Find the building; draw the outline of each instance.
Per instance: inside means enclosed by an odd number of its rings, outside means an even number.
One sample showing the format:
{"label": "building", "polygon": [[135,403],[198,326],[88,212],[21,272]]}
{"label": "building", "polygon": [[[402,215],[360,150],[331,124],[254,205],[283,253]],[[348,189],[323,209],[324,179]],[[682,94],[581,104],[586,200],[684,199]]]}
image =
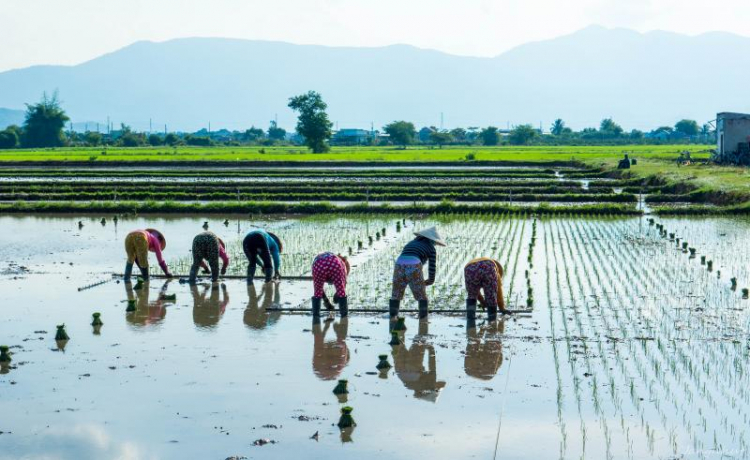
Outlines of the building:
{"label": "building", "polygon": [[750,114],[724,112],[718,114],[716,123],[717,145],[717,149],[714,159],[717,163],[732,164],[750,165]]}
{"label": "building", "polygon": [[335,132],[332,138],[332,144],[337,145],[370,145],[377,136],[377,132],[363,129],[342,129],[336,132]]}

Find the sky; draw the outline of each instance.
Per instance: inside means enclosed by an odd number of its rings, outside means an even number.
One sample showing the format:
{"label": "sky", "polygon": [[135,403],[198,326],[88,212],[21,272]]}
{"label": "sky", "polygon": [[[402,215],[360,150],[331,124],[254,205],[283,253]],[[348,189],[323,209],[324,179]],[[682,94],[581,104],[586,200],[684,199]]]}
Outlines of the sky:
{"label": "sky", "polygon": [[711,31],[725,31],[745,35],[750,19],[750,2],[746,0],[535,0],[70,0],[0,0],[0,71],[40,64],[77,64],[118,49],[140,40],[162,41],[181,37],[224,37],[284,41],[293,43],[338,46],[381,46],[402,43],[467,56],[494,56],[523,43],[557,37],[596,24],[608,27],[623,27],[640,31],[665,30],[693,35]]}

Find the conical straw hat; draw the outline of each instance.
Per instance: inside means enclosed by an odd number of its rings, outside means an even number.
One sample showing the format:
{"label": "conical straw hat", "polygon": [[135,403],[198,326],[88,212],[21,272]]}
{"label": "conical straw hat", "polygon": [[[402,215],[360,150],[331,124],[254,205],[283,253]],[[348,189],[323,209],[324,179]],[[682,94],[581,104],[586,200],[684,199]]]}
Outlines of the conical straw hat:
{"label": "conical straw hat", "polygon": [[446,246],[446,244],[440,236],[437,231],[436,227],[431,227],[414,233],[415,235],[424,237],[433,241],[437,244],[441,246]]}
{"label": "conical straw hat", "polygon": [[162,252],[163,251],[164,251],[166,247],[166,239],[163,234],[159,231],[155,229],[151,228],[147,228],[146,231],[155,235],[160,242]]}

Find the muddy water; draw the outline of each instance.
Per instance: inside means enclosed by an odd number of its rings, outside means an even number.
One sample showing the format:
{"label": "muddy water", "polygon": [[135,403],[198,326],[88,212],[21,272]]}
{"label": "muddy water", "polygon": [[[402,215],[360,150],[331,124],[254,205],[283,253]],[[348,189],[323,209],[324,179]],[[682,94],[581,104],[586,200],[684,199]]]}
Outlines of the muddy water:
{"label": "muddy water", "polygon": [[[748,458],[743,428],[750,406],[746,375],[750,326],[747,303],[728,287],[729,276],[739,277],[740,287],[750,285],[746,266],[749,222],[740,220],[661,219],[663,224],[716,261],[713,273],[657,235],[644,219],[539,219],[532,266],[526,265],[532,220],[498,222],[500,237],[514,242],[496,247],[514,290],[525,291],[523,271],[529,269],[536,300],[533,312],[496,323],[469,324],[459,316],[431,316],[427,322],[408,316],[402,345],[390,346],[389,321],[379,314],[353,315],[348,320],[314,323],[309,316],[265,311],[268,307],[304,305],[311,294],[309,283],[284,281],[268,286],[237,281],[193,287],[155,279],[141,288],[113,281],[79,292],[76,288],[108,277],[104,273],[122,270],[122,238],[131,228],[158,227],[168,235],[167,259],[183,256],[205,219],[201,216],[120,220],[116,229],[110,217],[103,227],[98,216],[59,218],[35,217],[0,217],[0,288],[3,292],[0,343],[12,346],[13,362],[0,370],[0,459],[31,458],[353,458],[521,458]],[[490,252],[495,246],[480,246],[477,231],[489,236],[490,222],[440,222],[453,249],[442,249],[460,262],[439,257],[438,277],[453,285],[459,281],[463,247]],[[276,224],[291,228],[310,224],[310,241],[323,241],[315,231],[341,231],[341,221],[280,219]],[[342,432],[335,425],[342,405],[352,405],[356,428]],[[223,235],[242,234],[254,223],[242,218],[225,227],[209,220]],[[350,380],[346,403],[331,392],[340,377]],[[64,322],[71,339],[65,344],[54,341],[55,326]],[[383,269],[391,258],[371,257],[360,269]],[[379,354],[386,354],[393,368],[384,374],[376,370]],[[90,325],[92,312],[101,312],[104,324],[97,332]],[[367,281],[369,274],[354,273],[351,280]],[[126,312],[127,299],[135,300],[135,312]],[[176,301],[161,300],[161,294],[176,294]]]}

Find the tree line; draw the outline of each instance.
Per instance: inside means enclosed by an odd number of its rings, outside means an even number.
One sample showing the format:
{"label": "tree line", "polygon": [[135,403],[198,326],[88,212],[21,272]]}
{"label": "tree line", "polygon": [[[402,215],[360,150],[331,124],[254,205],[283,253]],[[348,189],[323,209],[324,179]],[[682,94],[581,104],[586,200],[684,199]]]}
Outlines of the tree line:
{"label": "tree line", "polygon": [[[63,109],[56,93],[49,97],[45,93],[37,104],[28,104],[23,127],[11,126],[0,132],[0,149],[57,147],[62,146],[90,146],[113,145],[126,147],[191,145],[196,146],[229,145],[282,145],[292,142],[305,144],[314,153],[328,152],[334,132],[327,111],[327,105],[315,90],[288,99],[288,107],[297,112],[296,138],[290,139],[287,132],[272,121],[266,131],[254,126],[244,131],[229,131],[224,129],[210,132],[204,129],[194,133],[152,133],[136,132],[123,123],[119,129],[103,133],[92,131],[81,133],[64,129],[69,118]],[[561,119],[554,120],[547,133],[529,124],[518,125],[509,130],[502,130],[496,126],[458,128],[444,130],[433,127],[423,127],[418,131],[412,121],[398,120],[383,126],[384,136],[374,134],[367,139],[368,145],[393,145],[404,149],[412,145],[427,145],[439,147],[446,145],[596,145],[682,143],[715,143],[715,132],[707,125],[700,126],[695,120],[682,119],[673,126],[662,126],[648,132],[633,129],[628,132],[611,118],[604,118],[598,127],[574,131]]]}

